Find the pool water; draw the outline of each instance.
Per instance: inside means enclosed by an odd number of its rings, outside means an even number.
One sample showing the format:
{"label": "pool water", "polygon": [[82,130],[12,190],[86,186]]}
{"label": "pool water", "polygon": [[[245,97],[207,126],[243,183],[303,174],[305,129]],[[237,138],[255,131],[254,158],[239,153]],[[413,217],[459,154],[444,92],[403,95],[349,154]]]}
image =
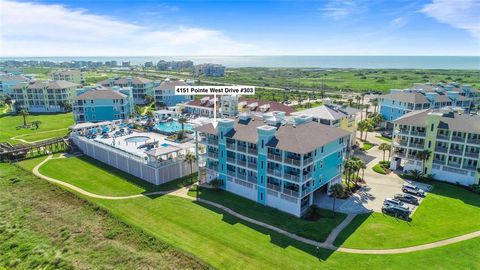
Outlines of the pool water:
{"label": "pool water", "polygon": [[130,143],[131,142],[136,143],[140,142],[144,142],[148,140],[149,139],[151,138],[147,136],[133,136],[135,137],[126,138],[125,141]]}
{"label": "pool water", "polygon": [[165,147],[169,146],[169,144],[165,143],[164,143],[159,146]]}
{"label": "pool water", "polygon": [[[157,123],[155,126],[155,128],[161,131],[169,133],[174,133],[181,130],[182,128],[181,124],[176,121],[171,121],[167,122]],[[190,124],[184,124],[184,130],[189,131],[193,130],[193,126]]]}

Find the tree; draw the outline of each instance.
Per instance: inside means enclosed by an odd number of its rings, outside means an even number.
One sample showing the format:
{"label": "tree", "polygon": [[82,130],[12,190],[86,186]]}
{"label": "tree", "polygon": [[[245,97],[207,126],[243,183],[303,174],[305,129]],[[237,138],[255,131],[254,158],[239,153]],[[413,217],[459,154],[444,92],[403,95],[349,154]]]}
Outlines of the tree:
{"label": "tree", "polygon": [[332,210],[335,217],[335,208],[336,198],[339,197],[343,196],[344,192],[344,188],[342,184],[338,183],[336,183],[330,187],[333,197],[333,206]]}
{"label": "tree", "polygon": [[367,122],[366,128],[365,131],[365,137],[364,141],[367,141],[368,132],[370,132],[374,131],[374,127],[375,127],[373,122],[370,120],[363,120]]}
{"label": "tree", "polygon": [[388,151],[390,152],[391,148],[391,145],[387,143],[381,143],[378,148],[379,150],[383,151],[383,161],[385,161],[385,152]]}
{"label": "tree", "polygon": [[184,126],[188,121],[188,119],[186,117],[182,116],[178,119],[178,123],[182,124],[181,125],[182,133],[184,130]]}
{"label": "tree", "polygon": [[362,97],[358,95],[356,96],[355,97],[355,101],[356,99],[359,108],[361,108],[361,103],[360,102],[362,98]]}
{"label": "tree", "polygon": [[349,98],[348,101],[349,107],[352,107],[353,103],[353,99],[351,98]]}
{"label": "tree", "polygon": [[29,113],[26,109],[22,109],[20,112],[20,116],[21,114],[23,118],[23,125],[26,126],[27,126],[27,117],[29,114]]}
{"label": "tree", "polygon": [[379,126],[379,125],[383,120],[384,122],[384,119],[382,115],[378,113],[373,114],[370,118],[370,119],[374,124],[375,126]]}
{"label": "tree", "polygon": [[192,153],[189,150],[185,156],[185,157],[184,161],[188,163],[190,166],[190,173],[193,173],[193,163],[197,162],[196,161],[196,156]]}
{"label": "tree", "polygon": [[374,107],[374,113],[377,113],[378,103],[378,99],[376,98],[374,99],[373,99],[370,101],[371,103]]}
{"label": "tree", "polygon": [[426,150],[421,151],[417,152],[416,157],[421,160],[422,164],[422,174],[426,173],[425,172],[425,164],[426,162],[430,157],[432,153],[431,150],[426,149]]}
{"label": "tree", "polygon": [[[361,141],[363,138],[363,134],[364,132],[366,133],[373,130],[372,122],[367,119],[359,122],[357,127],[360,132],[360,137]],[[367,134],[365,137],[365,141],[367,136]]]}
{"label": "tree", "polygon": [[410,170],[409,172],[413,178],[413,179],[418,181],[423,176],[422,172],[419,172],[421,171],[414,169],[416,170]]}

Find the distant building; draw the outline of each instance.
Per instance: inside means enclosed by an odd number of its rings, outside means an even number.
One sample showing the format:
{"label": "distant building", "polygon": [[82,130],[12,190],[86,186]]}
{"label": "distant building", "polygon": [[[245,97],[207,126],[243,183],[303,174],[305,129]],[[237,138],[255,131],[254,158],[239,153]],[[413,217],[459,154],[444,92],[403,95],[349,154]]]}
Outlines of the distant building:
{"label": "distant building", "polygon": [[99,84],[105,87],[111,87],[115,86],[122,87],[132,87],[133,91],[133,97],[135,104],[145,104],[146,100],[146,96],[153,96],[154,92],[153,93],[154,81],[141,77],[119,77],[115,78],[109,79],[99,82]]}
{"label": "distant building", "polygon": [[225,72],[225,68],[223,65],[215,64],[201,64],[195,66],[195,75],[198,76],[202,75],[206,76],[215,77],[220,77],[224,76]]}
{"label": "distant building", "polygon": [[153,67],[153,62],[151,61],[146,62],[144,63],[144,67],[149,68],[149,67]]}
{"label": "distant building", "polygon": [[123,61],[122,63],[122,67],[130,67],[130,61]]}
{"label": "distant building", "polygon": [[11,86],[10,95],[14,102],[14,110],[22,109],[26,109],[30,112],[46,113],[49,112],[63,112],[70,108],[72,104],[72,100],[76,93],[77,84],[66,81],[36,81],[32,82],[23,82],[12,87]]}
{"label": "distant building", "polygon": [[22,75],[23,73],[23,68],[15,66],[7,66],[5,67],[0,67],[0,75]]}
{"label": "distant building", "polygon": [[29,79],[23,76],[19,75],[0,75],[0,94],[9,95],[10,93],[10,88],[23,82],[27,82],[30,80]]}
{"label": "distant building", "polygon": [[194,96],[176,95],[175,92],[175,86],[188,86],[185,82],[177,80],[165,80],[158,86],[154,87],[155,107],[157,108],[161,108],[178,105],[176,104],[187,102],[192,100]]}
{"label": "distant building", "polygon": [[354,145],[356,141],[356,133],[357,129],[356,118],[358,110],[353,108],[345,108],[337,106],[331,105],[324,105],[312,108],[293,113],[293,115],[307,115],[312,117],[312,121],[322,124],[340,128],[350,133],[349,145],[350,147]]}
{"label": "distant building", "polygon": [[106,66],[111,67],[117,67],[118,65],[117,61],[113,60],[111,61],[106,61],[105,64]]}
{"label": "distant building", "polygon": [[456,86],[448,84],[414,84],[414,88],[401,90],[397,89],[392,89],[390,94],[379,96],[379,103],[380,113],[387,122],[392,121],[410,112],[419,110],[440,108],[450,106],[463,108],[467,112],[475,105],[474,101],[475,91],[472,90],[470,85],[458,85]]}
{"label": "distant building", "polygon": [[84,84],[85,82],[83,75],[83,73],[79,70],[59,70],[61,71],[56,71],[51,74],[52,79],[55,80],[62,80],[71,82],[79,84]]}
{"label": "distant building", "polygon": [[[451,108],[444,108],[440,109],[430,109],[411,112],[393,121],[394,126],[393,133],[393,149],[390,169],[400,169],[407,173],[415,169],[426,175],[432,175],[435,179],[468,186],[479,183],[480,173],[480,115],[466,114]],[[422,167],[422,162],[416,154],[427,149],[431,154]]]}
{"label": "distant building", "polygon": [[158,70],[162,70],[160,71],[169,70],[174,70],[192,68],[193,66],[193,62],[188,60],[184,61],[167,61],[161,60],[157,63],[156,68]]}
{"label": "distant building", "polygon": [[326,193],[330,186],[341,181],[348,137],[348,133],[340,129],[312,122],[309,116],[295,116],[294,124],[285,122],[285,112],[273,112],[262,117],[257,117],[247,113],[241,113],[237,119],[220,119],[216,128],[211,124],[204,125],[196,129],[206,146],[206,162],[200,162],[200,182],[209,182],[215,179],[219,180],[223,189],[261,204],[272,207],[299,217],[305,214],[308,209],[313,203],[314,193]]}
{"label": "distant building", "polygon": [[108,88],[102,87],[81,91],[80,91],[74,99],[73,108],[74,118],[76,123],[87,122],[93,122],[110,121],[122,119],[128,119],[133,112],[134,106],[132,88],[128,87],[121,88],[119,87]]}
{"label": "distant building", "polygon": [[274,101],[265,101],[240,97],[233,95],[227,96],[218,96],[216,101],[213,96],[207,96],[197,100],[193,100],[189,102],[177,105],[186,112],[195,114],[206,117],[213,117],[214,113],[214,104],[217,103],[217,109],[218,117],[226,117],[235,116],[242,112],[247,112],[259,116],[265,113],[269,113],[274,111],[279,112],[284,112],[286,116],[288,116],[296,111],[293,108]]}

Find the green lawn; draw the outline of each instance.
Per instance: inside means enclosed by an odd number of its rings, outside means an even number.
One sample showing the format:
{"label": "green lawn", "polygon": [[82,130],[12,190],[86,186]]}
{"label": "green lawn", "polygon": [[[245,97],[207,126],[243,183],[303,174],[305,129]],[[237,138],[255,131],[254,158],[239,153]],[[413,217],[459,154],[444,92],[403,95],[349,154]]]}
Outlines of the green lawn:
{"label": "green lawn", "polygon": [[384,168],[380,163],[375,164],[372,168],[372,170],[380,174],[386,175],[387,173]]}
{"label": "green lawn", "polygon": [[364,142],[362,147],[360,148],[363,149],[365,151],[367,151],[374,147],[374,144],[368,142]]}
{"label": "green lawn", "polygon": [[[90,192],[102,195],[115,196],[121,196],[132,195],[146,192],[172,190],[193,182],[196,177],[196,175],[173,181],[162,185],[156,186],[127,173],[119,170],[106,164],[93,159],[87,156],[81,156],[79,157],[74,157],[50,160],[39,169],[41,173],[64,181],[79,187]],[[30,168],[29,164],[26,164],[26,169]]]}
{"label": "green lawn", "polygon": [[[478,268],[480,259],[480,238],[426,251],[394,255],[361,255],[336,252],[320,249],[317,255],[315,247],[297,242],[273,232],[237,219],[217,209],[196,203],[186,199],[165,195],[166,196],[147,197],[125,200],[102,200],[85,198],[111,212],[114,216],[130,225],[137,227],[160,240],[179,248],[193,255],[219,269],[346,269],[359,268],[382,269],[403,269],[414,267],[418,269],[473,269]],[[360,239],[366,235],[359,235]]]}
{"label": "green lawn", "polygon": [[389,142],[390,142],[391,144],[392,140],[393,139],[385,137],[381,136],[375,136],[375,137],[384,141]]}
{"label": "green lawn", "polygon": [[428,243],[454,237],[475,231],[480,230],[480,195],[471,192],[459,187],[443,183],[435,182],[435,186],[431,193],[428,194],[414,214],[411,223],[378,213],[357,216],[351,224],[340,234],[335,243],[339,245],[343,243],[343,247],[375,249],[404,247]]}
{"label": "green lawn", "polygon": [[163,242],[148,235],[137,228],[129,226],[95,205],[81,199],[70,193],[43,180],[37,178],[29,172],[15,166],[0,163],[0,269],[185,269],[207,269],[208,267],[194,258]]}
{"label": "green lawn", "polygon": [[30,142],[66,135],[68,131],[68,127],[74,124],[72,113],[61,113],[57,114],[31,114],[27,116],[27,122],[30,123],[33,121],[41,121],[40,127],[37,129],[27,129],[23,128],[17,129],[17,127],[23,125],[23,117],[19,115],[8,115],[4,114],[0,115],[0,142],[4,142],[6,141],[13,144],[18,144],[23,142],[16,140],[11,140],[12,137],[23,135],[20,138]]}
{"label": "green lawn", "polygon": [[[205,189],[201,189],[199,195],[200,198],[215,202],[223,205],[241,214],[246,216],[280,228],[286,231],[311,239],[321,242],[325,240],[333,229],[341,223],[346,216],[345,214],[337,213],[334,218],[332,211],[321,209],[322,217],[316,221],[310,221],[293,216],[272,208],[264,206],[252,201],[228,192],[220,190]],[[189,192],[189,196],[196,197],[196,189]]]}

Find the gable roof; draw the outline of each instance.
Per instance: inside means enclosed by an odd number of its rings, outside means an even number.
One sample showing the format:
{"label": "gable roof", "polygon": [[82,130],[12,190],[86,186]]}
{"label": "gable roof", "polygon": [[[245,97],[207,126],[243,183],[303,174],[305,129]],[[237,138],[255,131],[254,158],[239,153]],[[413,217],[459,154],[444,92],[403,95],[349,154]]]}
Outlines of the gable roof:
{"label": "gable roof", "polygon": [[59,89],[75,87],[79,85],[80,84],[73,83],[68,81],[60,80],[56,80],[58,81],[53,81],[48,83],[48,88],[51,89]]}
{"label": "gable roof", "polygon": [[423,94],[416,92],[409,92],[404,91],[400,92],[396,92],[385,95],[379,96],[384,99],[396,100],[402,102],[412,103],[417,104],[430,103],[428,99]]}
{"label": "gable roof", "polygon": [[458,131],[470,133],[476,133],[480,134],[480,116],[478,115],[461,114],[452,111],[448,112],[442,112],[438,110],[427,109],[427,110],[414,111],[404,115],[392,122],[395,124],[407,125],[421,127],[426,127],[429,114],[433,113],[437,113],[442,114],[440,119],[439,128],[446,129],[453,131]]}
{"label": "gable roof", "polygon": [[311,116],[315,118],[331,120],[339,120],[348,116],[349,114],[345,111],[336,108],[332,106],[326,105],[322,105],[320,106],[308,109],[293,113],[295,115],[299,115],[303,114]]}
{"label": "gable roof", "polygon": [[167,80],[165,81],[164,81],[158,86],[153,89],[156,90],[174,90],[175,88],[175,86],[187,86],[187,84],[186,83],[182,81],[176,80],[170,81],[172,80]]}
{"label": "gable roof", "polygon": [[28,81],[28,78],[24,77],[25,76],[15,75],[4,75],[0,76],[0,81],[4,82],[13,81]]}
{"label": "gable roof", "polygon": [[83,93],[74,98],[74,100],[83,100],[92,99],[90,100],[99,99],[121,99],[127,97],[127,95],[111,89],[112,88],[102,88],[98,89],[93,89]]}

